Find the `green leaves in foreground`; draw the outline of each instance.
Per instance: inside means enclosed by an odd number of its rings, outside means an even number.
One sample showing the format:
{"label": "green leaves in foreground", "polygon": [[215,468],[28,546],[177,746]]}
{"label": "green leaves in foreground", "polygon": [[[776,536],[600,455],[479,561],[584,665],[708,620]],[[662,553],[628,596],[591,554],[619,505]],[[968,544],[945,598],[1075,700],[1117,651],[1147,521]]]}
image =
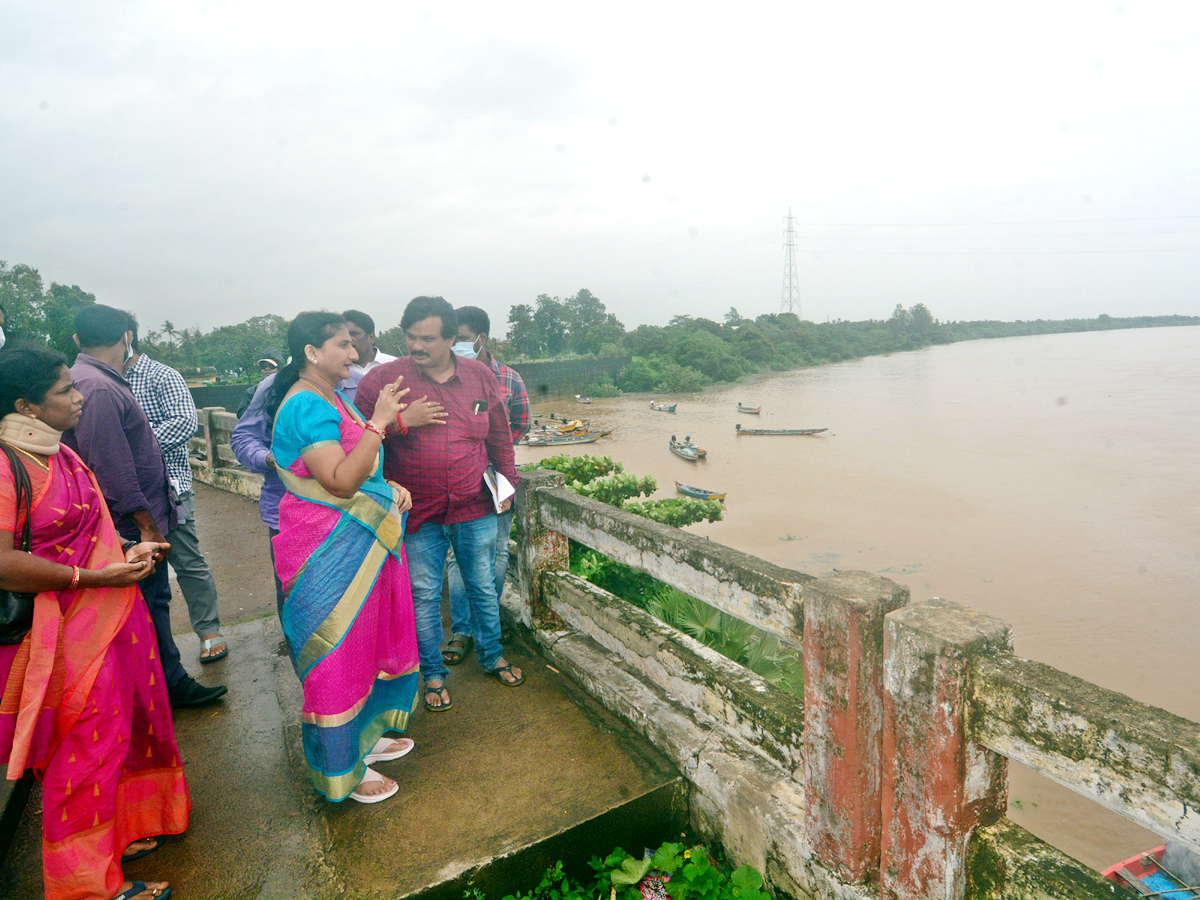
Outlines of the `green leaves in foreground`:
{"label": "green leaves in foreground", "polygon": [[771,900],[760,874],[750,866],[742,866],[729,873],[714,861],[703,846],[688,847],[683,844],[667,842],[648,859],[638,859],[618,847],[604,859],[594,858],[590,864],[595,876],[590,884],[572,884],[564,875],[561,861],[546,871],[538,885],[528,894],[507,895],[503,900],[643,900],[643,894],[638,886],[646,877],[666,879],[665,889],[671,900]]}

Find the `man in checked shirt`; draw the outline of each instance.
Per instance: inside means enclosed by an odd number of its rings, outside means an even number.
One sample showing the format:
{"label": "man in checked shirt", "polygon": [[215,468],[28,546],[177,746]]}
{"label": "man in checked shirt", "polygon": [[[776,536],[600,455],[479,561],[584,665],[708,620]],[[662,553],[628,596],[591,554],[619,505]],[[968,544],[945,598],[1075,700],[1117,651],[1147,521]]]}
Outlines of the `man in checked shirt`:
{"label": "man in checked shirt", "polygon": [[[499,599],[495,587],[494,550],[497,532],[497,515],[483,477],[490,464],[514,485],[518,482],[508,412],[494,371],[479,361],[456,356],[452,349],[459,329],[454,308],[441,297],[417,297],[407,305],[401,321],[409,355],[370,370],[359,384],[354,405],[368,417],[373,414],[380,388],[402,376],[414,404],[434,403],[445,409],[442,420],[411,430],[399,424],[388,429],[384,442],[384,474],[410,491],[413,499],[404,541],[412,587],[426,709],[435,712],[448,710],[453,704],[445,683],[448,671],[439,652],[444,637],[441,612],[442,584],[448,552],[452,546],[464,579],[480,665],[506,686],[518,686],[526,679],[522,671],[504,659],[500,639]],[[502,503],[504,513],[511,507],[512,497]]]}
{"label": "man in checked shirt", "polygon": [[201,551],[195,523],[195,506],[192,473],[188,455],[188,441],[198,429],[196,407],[182,375],[178,371],[139,352],[137,320],[130,314],[130,323],[132,356],[126,361],[124,374],[136,399],[144,410],[162,450],[171,487],[175,493],[179,522],[166,536],[172,547],[169,562],[186,601],[192,626],[201,641],[200,662],[205,665],[226,658],[229,648],[220,634],[217,588],[208,564]]}

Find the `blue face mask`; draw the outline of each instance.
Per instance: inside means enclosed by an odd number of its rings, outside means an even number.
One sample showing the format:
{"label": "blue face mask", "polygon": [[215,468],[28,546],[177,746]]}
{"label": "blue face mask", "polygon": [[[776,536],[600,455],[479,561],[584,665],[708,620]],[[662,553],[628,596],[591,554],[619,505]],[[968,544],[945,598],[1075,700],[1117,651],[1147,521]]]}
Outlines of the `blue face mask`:
{"label": "blue face mask", "polygon": [[473,360],[478,357],[478,352],[475,346],[475,342],[457,342],[452,345],[452,350],[457,356]]}

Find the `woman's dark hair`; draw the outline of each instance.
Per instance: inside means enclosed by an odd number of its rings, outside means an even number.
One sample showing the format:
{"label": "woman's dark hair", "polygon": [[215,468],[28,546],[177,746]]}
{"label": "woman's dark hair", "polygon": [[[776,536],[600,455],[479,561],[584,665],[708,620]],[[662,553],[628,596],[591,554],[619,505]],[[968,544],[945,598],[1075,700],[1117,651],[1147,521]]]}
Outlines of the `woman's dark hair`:
{"label": "woman's dark hair", "polygon": [[56,351],[35,348],[16,347],[0,350],[0,416],[15,412],[15,403],[22,398],[33,404],[42,404],[47,393],[59,379],[61,368],[69,366],[66,357]]}
{"label": "woman's dark hair", "polygon": [[339,314],[322,311],[306,311],[299,313],[289,326],[287,337],[290,360],[276,375],[267,409],[267,415],[273,419],[283,398],[299,378],[300,372],[306,364],[305,347],[311,345],[319,347],[347,323]]}

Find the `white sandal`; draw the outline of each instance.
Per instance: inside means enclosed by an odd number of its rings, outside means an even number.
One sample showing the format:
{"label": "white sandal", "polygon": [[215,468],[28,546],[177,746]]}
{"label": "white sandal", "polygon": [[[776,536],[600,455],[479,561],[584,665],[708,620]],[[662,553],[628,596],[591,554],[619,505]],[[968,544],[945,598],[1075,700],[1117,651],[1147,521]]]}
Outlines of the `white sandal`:
{"label": "white sandal", "polygon": [[[361,794],[356,790],[349,794],[350,798],[365,804],[374,804],[390,798],[398,792],[399,787],[398,783],[393,782],[391,789],[378,794],[368,795]],[[385,782],[386,780],[383,776],[368,767],[359,785],[374,782]]]}
{"label": "white sandal", "polygon": [[[415,746],[415,742],[408,738],[391,739],[385,736],[380,738],[364,758],[364,763],[370,765],[374,763],[398,759],[408,754]],[[396,743],[401,745],[399,750],[387,751],[386,748]]]}

